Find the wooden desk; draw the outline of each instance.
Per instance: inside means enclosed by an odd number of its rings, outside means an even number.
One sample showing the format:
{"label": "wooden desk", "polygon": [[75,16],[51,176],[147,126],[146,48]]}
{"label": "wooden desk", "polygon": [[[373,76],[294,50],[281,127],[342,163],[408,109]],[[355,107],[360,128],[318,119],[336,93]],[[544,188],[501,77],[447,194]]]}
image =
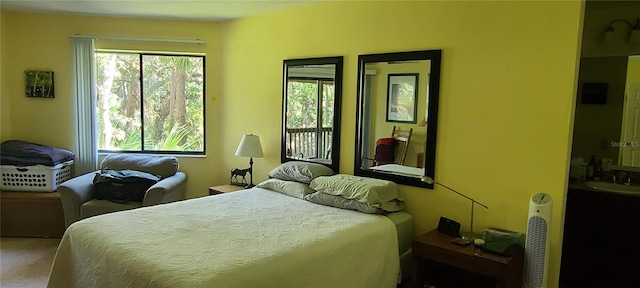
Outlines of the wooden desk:
{"label": "wooden desk", "polygon": [[230,185],[221,185],[217,186],[212,186],[208,188],[209,192],[209,195],[216,195],[220,194],[233,192],[246,189],[246,188],[242,186]]}
{"label": "wooden desk", "polygon": [[[482,252],[472,244],[463,246],[449,242],[453,237],[447,235],[434,230],[414,239],[412,247],[413,253],[416,282],[420,287],[429,280],[426,276],[429,269],[438,266],[446,270],[457,270],[452,273],[464,272],[461,276],[449,277],[449,280],[453,278],[459,282],[465,282],[459,278],[484,278],[485,282],[495,281],[492,287],[494,288],[496,281],[499,287],[513,287],[522,288],[522,278],[524,259],[524,255],[523,251],[512,257],[503,257]],[[459,284],[455,287],[482,287],[480,280],[469,280],[474,284]],[[439,284],[446,287],[447,283]],[[493,284],[488,284],[485,286],[490,286]]]}

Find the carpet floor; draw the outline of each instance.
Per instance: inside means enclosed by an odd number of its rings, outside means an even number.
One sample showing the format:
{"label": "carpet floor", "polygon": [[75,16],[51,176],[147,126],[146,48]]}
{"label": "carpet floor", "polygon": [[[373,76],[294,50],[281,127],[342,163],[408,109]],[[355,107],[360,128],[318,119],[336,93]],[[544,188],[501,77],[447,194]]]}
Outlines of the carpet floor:
{"label": "carpet floor", "polygon": [[0,241],[0,286],[3,288],[23,288],[30,287],[37,288],[46,287],[55,254],[60,241],[58,238],[17,238],[3,237]]}

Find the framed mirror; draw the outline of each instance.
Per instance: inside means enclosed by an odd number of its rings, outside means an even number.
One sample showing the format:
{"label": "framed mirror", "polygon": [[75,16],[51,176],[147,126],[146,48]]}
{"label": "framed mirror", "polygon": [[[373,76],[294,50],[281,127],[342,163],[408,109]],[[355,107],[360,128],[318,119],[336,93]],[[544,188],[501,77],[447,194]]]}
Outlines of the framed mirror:
{"label": "framed mirror", "polygon": [[358,59],[358,98],[356,118],[357,139],[355,149],[354,175],[385,179],[401,184],[429,188],[433,188],[433,184],[429,184],[422,181],[423,176],[434,178],[435,172],[436,132],[437,126],[439,89],[441,62],[441,50],[418,51],[361,55]]}
{"label": "framed mirror", "polygon": [[[637,132],[640,122],[637,108],[640,104],[640,55],[619,55],[621,56],[591,57],[582,57],[580,61],[578,84],[578,92],[575,110],[574,127],[571,156],[575,160],[579,157],[584,160],[584,165],[588,162],[591,155],[595,155],[596,159],[603,161],[603,166],[615,170],[626,170],[631,171],[640,166],[640,139]],[[577,167],[572,167],[572,178],[580,178],[580,164],[572,162]],[[581,167],[584,175],[584,166]]]}
{"label": "framed mirror", "polygon": [[293,160],[314,162],[328,166],[337,172],[339,168],[339,152],[342,82],[343,56],[331,57],[284,60],[283,69],[283,89],[281,163]]}

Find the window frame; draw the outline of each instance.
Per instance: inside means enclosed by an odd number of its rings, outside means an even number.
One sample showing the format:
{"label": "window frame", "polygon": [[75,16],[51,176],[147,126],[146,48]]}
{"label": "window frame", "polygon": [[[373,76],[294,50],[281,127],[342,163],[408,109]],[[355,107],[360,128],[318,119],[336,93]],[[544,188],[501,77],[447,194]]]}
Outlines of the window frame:
{"label": "window frame", "polygon": [[[327,84],[334,85],[334,91],[335,89],[335,82],[333,78],[311,77],[290,77],[289,80],[291,81],[303,83],[311,83],[316,85],[316,95],[317,93],[316,102],[316,113],[317,117],[316,122],[316,126],[312,127],[316,136],[315,154],[314,157],[322,159],[323,155],[319,155],[321,151],[321,144],[317,141],[322,133],[324,126],[323,107],[321,105],[324,99],[324,85]],[[326,127],[332,129],[332,134],[334,130],[332,122],[331,127]],[[335,95],[334,100],[335,102]]]}
{"label": "window frame", "polygon": [[[138,62],[140,74],[139,82],[140,86],[140,105],[141,143],[140,150],[122,150],[98,149],[98,154],[124,153],[135,154],[154,154],[169,155],[186,156],[190,155],[197,156],[202,156],[206,155],[206,138],[207,133],[206,120],[207,115],[206,110],[206,81],[206,54],[202,53],[190,53],[154,52],[142,51],[122,50],[100,49],[96,49],[94,53],[129,54],[138,55]],[[145,149],[144,132],[144,85],[143,56],[158,56],[181,57],[195,57],[202,58],[202,72],[203,76],[202,89],[202,120],[203,130],[202,151],[188,151],[166,150],[149,150]],[[96,101],[96,109],[95,118],[99,117],[97,109],[98,101]],[[96,123],[96,136],[98,132],[97,121]],[[96,100],[97,98],[97,90],[96,92]]]}

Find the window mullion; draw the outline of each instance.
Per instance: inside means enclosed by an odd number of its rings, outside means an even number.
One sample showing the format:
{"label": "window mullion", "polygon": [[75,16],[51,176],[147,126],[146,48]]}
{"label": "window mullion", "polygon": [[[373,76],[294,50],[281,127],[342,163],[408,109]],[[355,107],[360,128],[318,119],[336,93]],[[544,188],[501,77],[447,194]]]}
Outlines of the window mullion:
{"label": "window mullion", "polygon": [[321,152],[320,152],[322,148],[321,140],[322,126],[322,112],[323,110],[321,105],[323,89],[322,84],[323,86],[323,81],[319,80],[317,82],[316,80],[317,90],[317,97],[316,101],[317,109],[316,114],[317,112],[316,135],[316,157],[321,158]]}
{"label": "window mullion", "polygon": [[145,143],[145,139],[144,134],[145,136],[144,113],[144,85],[143,78],[144,80],[143,73],[144,75],[143,66],[143,54],[139,54],[139,65],[140,77],[139,81],[140,89],[140,105],[141,133],[141,143],[140,152],[144,151]]}

